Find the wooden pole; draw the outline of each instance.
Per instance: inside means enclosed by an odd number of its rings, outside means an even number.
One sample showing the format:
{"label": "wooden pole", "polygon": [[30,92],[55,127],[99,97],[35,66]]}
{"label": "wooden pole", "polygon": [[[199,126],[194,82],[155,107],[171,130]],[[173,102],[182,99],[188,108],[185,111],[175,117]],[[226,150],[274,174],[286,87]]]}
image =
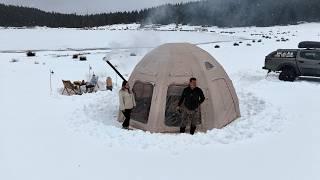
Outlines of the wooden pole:
{"label": "wooden pole", "polygon": [[89,80],[91,76],[91,70],[92,68],[90,64],[89,65]]}
{"label": "wooden pole", "polygon": [[53,72],[50,68],[50,95],[52,95],[52,76]]}

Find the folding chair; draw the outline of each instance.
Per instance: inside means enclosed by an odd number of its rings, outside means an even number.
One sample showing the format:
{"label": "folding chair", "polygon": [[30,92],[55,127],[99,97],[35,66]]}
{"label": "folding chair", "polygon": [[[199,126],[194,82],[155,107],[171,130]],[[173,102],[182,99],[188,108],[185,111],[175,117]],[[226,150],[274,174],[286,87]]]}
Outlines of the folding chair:
{"label": "folding chair", "polygon": [[96,87],[100,88],[98,84],[98,76],[93,75],[90,81],[90,82],[87,83],[86,88],[86,92],[88,93],[92,93]]}
{"label": "folding chair", "polygon": [[62,81],[64,85],[64,90],[62,92],[63,95],[64,91],[66,91],[68,95],[71,95],[73,91],[74,94],[81,95],[81,93],[79,93],[77,88],[73,83],[72,85],[71,81],[67,80],[62,80]]}

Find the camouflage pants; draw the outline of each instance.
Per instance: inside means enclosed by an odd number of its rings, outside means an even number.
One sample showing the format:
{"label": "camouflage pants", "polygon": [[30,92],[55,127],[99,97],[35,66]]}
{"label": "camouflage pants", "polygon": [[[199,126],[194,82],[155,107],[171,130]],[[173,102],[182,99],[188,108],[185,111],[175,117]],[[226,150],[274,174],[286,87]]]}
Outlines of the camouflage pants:
{"label": "camouflage pants", "polygon": [[182,116],[181,117],[182,119],[180,127],[185,127],[189,125],[195,126],[199,124],[200,124],[200,114],[199,109],[191,110],[190,110],[186,108],[184,108],[182,112]]}

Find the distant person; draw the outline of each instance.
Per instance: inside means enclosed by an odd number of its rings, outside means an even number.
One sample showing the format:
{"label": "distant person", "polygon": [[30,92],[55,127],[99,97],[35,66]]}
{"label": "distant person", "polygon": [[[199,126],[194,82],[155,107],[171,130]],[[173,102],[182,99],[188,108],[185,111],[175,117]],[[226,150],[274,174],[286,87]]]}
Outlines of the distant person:
{"label": "distant person", "polygon": [[112,91],[113,89],[113,85],[111,77],[107,77],[106,82],[106,89]]}
{"label": "distant person", "polygon": [[[205,98],[202,90],[198,87],[197,86],[197,82],[196,78],[192,77],[189,81],[189,86],[184,89],[179,102],[178,105],[177,110],[182,113],[182,121],[180,127],[180,133],[185,133],[186,126],[190,124],[190,134],[194,135],[196,128],[197,122],[200,117],[199,106],[204,102]],[[181,110],[181,106],[183,102],[185,108]]]}
{"label": "distant person", "polygon": [[119,92],[119,99],[120,109],[123,114],[125,117],[125,119],[122,125],[123,128],[125,129],[129,129],[130,119],[131,114],[132,110],[136,105],[136,104],[135,100],[134,95],[130,90],[130,89],[129,85],[127,81],[123,81],[121,90]]}

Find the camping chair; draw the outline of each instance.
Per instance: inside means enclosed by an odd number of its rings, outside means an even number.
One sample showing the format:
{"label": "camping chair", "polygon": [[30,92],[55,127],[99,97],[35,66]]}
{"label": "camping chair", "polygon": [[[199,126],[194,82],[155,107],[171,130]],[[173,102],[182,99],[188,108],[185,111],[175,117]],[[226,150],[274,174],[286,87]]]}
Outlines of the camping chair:
{"label": "camping chair", "polygon": [[77,88],[73,83],[72,85],[71,81],[67,80],[62,80],[64,86],[64,90],[62,92],[63,95],[64,91],[66,91],[68,95],[71,95],[72,91],[74,94],[81,95],[81,93],[79,93]]}
{"label": "camping chair", "polygon": [[99,89],[98,80],[98,76],[93,75],[90,81],[90,82],[87,83],[86,88],[86,92],[88,93],[92,93],[97,86]]}

